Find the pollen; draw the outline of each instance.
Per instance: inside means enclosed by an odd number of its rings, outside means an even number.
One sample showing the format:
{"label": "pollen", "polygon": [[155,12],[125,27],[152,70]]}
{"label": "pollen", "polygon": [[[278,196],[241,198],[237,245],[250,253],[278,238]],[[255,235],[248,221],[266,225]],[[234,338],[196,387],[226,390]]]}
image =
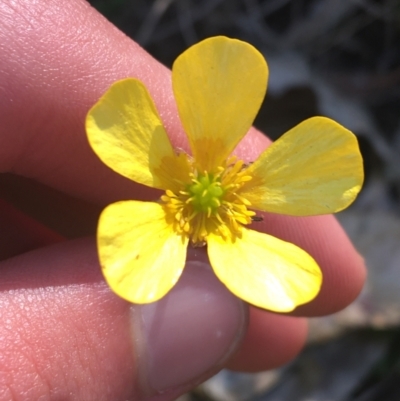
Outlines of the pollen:
{"label": "pollen", "polygon": [[176,191],[167,190],[161,198],[167,212],[167,216],[173,224],[176,232],[189,237],[193,245],[198,246],[205,244],[208,234],[216,232],[225,238],[230,237],[240,236],[242,226],[251,223],[255,212],[248,209],[251,205],[247,199],[240,195],[240,190],[244,183],[252,179],[250,175],[246,173],[246,167],[243,161],[232,157],[214,171],[200,171],[193,166],[189,176],[191,181],[179,183],[180,189]]}

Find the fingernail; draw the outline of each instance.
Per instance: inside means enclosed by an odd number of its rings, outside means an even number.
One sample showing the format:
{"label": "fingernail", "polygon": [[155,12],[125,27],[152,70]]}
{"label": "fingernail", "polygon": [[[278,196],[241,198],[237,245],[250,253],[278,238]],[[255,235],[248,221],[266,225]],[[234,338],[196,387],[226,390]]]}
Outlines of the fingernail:
{"label": "fingernail", "polygon": [[131,309],[133,321],[138,376],[143,395],[150,396],[164,391],[198,383],[217,371],[222,365],[235,351],[239,345],[247,327],[247,308],[245,304],[228,291],[224,285],[218,280],[207,263],[196,261],[189,261],[180,279],[172,291],[158,302],[145,305],[133,305]]}

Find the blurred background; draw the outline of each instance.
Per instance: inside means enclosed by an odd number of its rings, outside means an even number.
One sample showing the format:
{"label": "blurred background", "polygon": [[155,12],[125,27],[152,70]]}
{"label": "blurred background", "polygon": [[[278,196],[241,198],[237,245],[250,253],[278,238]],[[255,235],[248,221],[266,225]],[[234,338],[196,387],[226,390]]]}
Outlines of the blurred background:
{"label": "blurred background", "polygon": [[400,0],[114,0],[90,0],[91,4],[119,28],[143,46],[158,60],[170,67],[175,58],[189,46],[206,37],[223,34],[250,42],[264,54],[270,67],[268,95],[254,124],[274,139],[299,122],[311,116],[320,115],[331,117],[351,130],[358,136],[365,162],[366,182],[361,195],[352,207],[337,216],[368,263],[369,273],[367,286],[357,301],[344,311],[329,317],[312,319],[308,346],[293,363],[276,370],[252,375],[223,371],[193,392],[181,397],[185,400],[232,401],[400,401],[400,116]]}

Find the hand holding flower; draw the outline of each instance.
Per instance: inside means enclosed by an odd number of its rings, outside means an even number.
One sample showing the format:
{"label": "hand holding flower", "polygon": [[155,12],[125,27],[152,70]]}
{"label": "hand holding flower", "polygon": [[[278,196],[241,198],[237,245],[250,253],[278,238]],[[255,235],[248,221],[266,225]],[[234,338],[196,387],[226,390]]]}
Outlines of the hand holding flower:
{"label": "hand holding flower", "polygon": [[[94,239],[65,240],[55,245],[53,236],[1,203],[1,279],[0,303],[3,318],[0,323],[0,347],[2,376],[0,399],[83,399],[87,401],[143,399],[144,382],[171,388],[157,400],[172,400],[223,366],[249,371],[263,370],[289,361],[303,346],[306,333],[306,318],[277,314],[250,307],[248,329],[243,320],[244,305],[222,287],[207,269],[196,269],[197,265],[208,265],[201,249],[189,250],[188,261],[180,282],[160,302],[137,306],[130,304],[114,294],[105,283],[100,271]],[[73,196],[96,210],[120,199],[155,200],[154,191],[121,177],[102,164],[87,144],[83,122],[87,112],[114,82],[131,76],[144,83],[154,101],[173,147],[189,152],[171,92],[170,72],[93,10],[84,0],[33,2],[27,9],[26,2],[4,0],[0,5],[2,57],[0,61],[0,139],[0,166],[2,172],[29,178],[31,186],[23,187],[26,203],[40,204],[49,199],[47,191],[30,191],[35,181],[63,192],[57,199],[68,207]],[[362,261],[332,216],[297,218],[265,213],[264,221],[257,223],[257,230],[297,245],[318,262],[324,278],[320,292],[314,300],[296,309],[297,316],[311,316],[332,313],[349,304],[360,291],[365,273]],[[239,160],[254,161],[269,142],[253,128],[238,145],[235,152]],[[80,218],[70,221],[69,214],[57,216],[60,223],[81,225],[87,209],[82,208]],[[217,343],[203,334],[221,330],[231,334]],[[200,302],[212,296],[214,308],[209,310]],[[246,333],[234,358],[226,360],[239,345],[238,335]],[[143,328],[143,318],[155,321]],[[175,324],[177,320],[187,322],[185,326]],[[181,362],[177,365],[169,362],[178,358]],[[156,307],[163,311],[157,315],[153,313]],[[184,330],[177,336],[177,328]],[[163,338],[157,337],[163,329]]]}

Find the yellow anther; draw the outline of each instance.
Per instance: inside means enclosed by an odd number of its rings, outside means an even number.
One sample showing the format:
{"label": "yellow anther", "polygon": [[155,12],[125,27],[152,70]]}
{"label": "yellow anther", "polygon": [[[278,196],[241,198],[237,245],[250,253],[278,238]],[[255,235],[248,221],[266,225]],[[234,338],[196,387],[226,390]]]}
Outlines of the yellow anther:
{"label": "yellow anther", "polygon": [[172,191],[167,189],[166,192],[166,194],[167,196],[175,198],[176,196]]}
{"label": "yellow anther", "polygon": [[167,214],[171,213],[171,217],[174,222],[177,232],[188,237],[195,246],[201,246],[206,242],[209,234],[217,230],[225,238],[232,236],[240,235],[242,225],[250,224],[255,213],[247,208],[252,204],[240,194],[240,189],[247,181],[251,180],[250,174],[244,174],[245,166],[244,162],[233,156],[213,171],[201,171],[193,165],[193,169],[189,175],[189,182],[181,183],[181,187],[174,191],[167,189],[160,199],[164,205]]}

